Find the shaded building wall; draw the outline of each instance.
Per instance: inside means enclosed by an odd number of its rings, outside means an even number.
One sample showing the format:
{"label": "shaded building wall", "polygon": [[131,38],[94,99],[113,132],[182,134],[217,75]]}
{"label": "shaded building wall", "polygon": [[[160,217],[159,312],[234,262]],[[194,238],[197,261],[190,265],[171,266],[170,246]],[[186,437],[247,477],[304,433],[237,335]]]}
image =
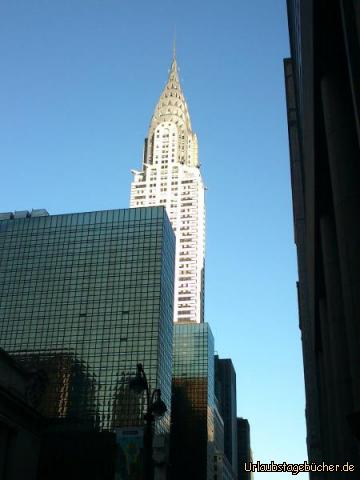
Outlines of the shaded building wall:
{"label": "shaded building wall", "polygon": [[186,478],[195,478],[201,480],[213,480],[214,454],[215,450],[214,445],[214,409],[215,405],[214,388],[214,340],[208,323],[196,324],[187,323],[183,324],[176,323],[174,327],[173,362],[173,376],[172,419],[170,450],[170,460],[171,466],[170,479],[174,480]]}
{"label": "shaded building wall", "polygon": [[237,418],[237,428],[238,450],[238,480],[251,480],[251,472],[245,471],[245,463],[249,464],[249,462],[252,462],[251,446],[250,437],[250,426],[248,420],[243,418]]}
{"label": "shaded building wall", "polygon": [[52,432],[44,434],[37,480],[63,480],[68,478],[92,480],[114,480],[117,451],[115,433],[109,432]]}
{"label": "shaded building wall", "polygon": [[31,403],[31,375],[22,368],[7,355],[4,351],[0,349],[0,479],[5,480],[36,480],[40,451],[40,437],[43,425],[43,419],[35,410]]}
{"label": "shaded building wall", "polygon": [[[290,42],[292,59],[285,60],[285,67],[295,232],[299,270],[299,310],[303,347],[306,396],[307,442],[310,461],[323,461],[336,464],[348,462],[359,465],[360,387],[360,281],[360,227],[358,219],[360,208],[360,131],[359,127],[360,83],[360,5],[358,1],[325,0],[288,0]],[[324,474],[312,474],[312,478],[330,478],[332,473]]]}
{"label": "shaded building wall", "polygon": [[214,475],[213,480],[237,480],[238,476],[234,472],[232,466],[225,455],[216,453],[215,455],[214,470]]}
{"label": "shaded building wall", "polygon": [[295,83],[292,60],[286,59],[285,65],[288,117],[288,122],[291,156],[291,174],[293,205],[295,240],[297,251],[299,280],[296,285],[297,289],[299,314],[299,326],[301,333],[303,356],[304,375],[306,396],[306,408],[305,412],[307,428],[307,442],[309,461],[320,462],[322,455],[320,433],[320,415],[319,390],[317,377],[318,371],[316,353],[314,346],[314,330],[310,319],[309,302],[309,287],[307,279],[308,274],[306,264],[306,228],[304,198],[303,171],[301,160],[300,128],[295,93]]}
{"label": "shaded building wall", "polygon": [[215,400],[214,415],[214,445],[215,451],[221,454],[225,453],[224,452],[224,423],[221,415],[218,408],[217,403]]}
{"label": "shaded building wall", "polygon": [[237,435],[236,416],[237,412],[236,401],[236,374],[231,359],[220,359],[217,354],[215,357],[215,392],[218,399],[220,412],[224,422],[224,451],[236,475],[237,472]]}

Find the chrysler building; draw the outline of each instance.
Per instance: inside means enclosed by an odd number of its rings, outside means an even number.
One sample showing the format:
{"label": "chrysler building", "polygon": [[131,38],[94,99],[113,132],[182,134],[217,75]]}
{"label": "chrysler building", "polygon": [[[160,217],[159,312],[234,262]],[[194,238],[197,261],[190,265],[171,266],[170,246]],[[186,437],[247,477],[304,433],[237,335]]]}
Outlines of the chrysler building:
{"label": "chrysler building", "polygon": [[174,322],[203,322],[204,312],[204,268],[205,246],[205,219],[204,188],[198,158],[198,147],[196,134],[192,130],[187,104],[180,85],[177,63],[174,54],[167,83],[160,97],[151,120],[148,135],[145,141],[142,171],[132,170],[134,176],[131,188],[130,208],[160,205],[165,206],[176,236]]}

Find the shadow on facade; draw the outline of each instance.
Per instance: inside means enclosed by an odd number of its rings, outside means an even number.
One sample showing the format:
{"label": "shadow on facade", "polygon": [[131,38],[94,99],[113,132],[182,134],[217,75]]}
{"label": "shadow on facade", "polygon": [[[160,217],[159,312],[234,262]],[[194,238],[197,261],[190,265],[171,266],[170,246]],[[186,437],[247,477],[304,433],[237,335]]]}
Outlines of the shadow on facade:
{"label": "shadow on facade", "polygon": [[170,443],[170,476],[171,480],[181,480],[185,478],[201,480],[206,480],[207,450],[207,440],[208,436],[207,427],[207,384],[206,380],[197,378],[197,379],[173,379],[172,414],[171,436]]}
{"label": "shadow on facade", "polygon": [[37,480],[60,480],[69,479],[103,480],[113,480],[115,473],[116,441],[115,434],[110,432],[48,432],[43,435],[39,466],[38,476]]}

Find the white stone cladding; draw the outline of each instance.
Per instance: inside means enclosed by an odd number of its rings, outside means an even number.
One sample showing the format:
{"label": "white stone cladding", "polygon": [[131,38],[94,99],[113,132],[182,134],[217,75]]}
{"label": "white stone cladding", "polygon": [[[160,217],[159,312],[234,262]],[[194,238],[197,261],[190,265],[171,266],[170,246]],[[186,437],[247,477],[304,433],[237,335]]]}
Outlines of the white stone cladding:
{"label": "white stone cladding", "polygon": [[130,208],[160,205],[165,206],[176,235],[175,295],[174,310],[174,321],[203,322],[204,292],[205,225],[204,185],[202,180],[198,158],[197,136],[191,131],[191,124],[187,106],[179,81],[177,65],[174,57],[170,71],[168,81],[160,97],[151,121],[145,145],[142,171],[132,171],[134,177],[131,186]]}

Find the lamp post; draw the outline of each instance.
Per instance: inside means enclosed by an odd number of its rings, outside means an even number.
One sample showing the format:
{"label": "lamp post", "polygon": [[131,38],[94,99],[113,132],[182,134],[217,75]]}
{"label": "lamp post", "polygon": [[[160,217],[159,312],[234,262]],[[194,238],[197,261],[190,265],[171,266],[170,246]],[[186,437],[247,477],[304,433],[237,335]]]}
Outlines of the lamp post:
{"label": "lamp post", "polygon": [[137,364],[137,374],[129,380],[129,388],[139,395],[146,391],[146,412],[144,416],[145,423],[144,440],[144,452],[145,480],[153,480],[154,475],[153,466],[153,428],[155,420],[163,417],[167,410],[165,403],[161,399],[161,393],[160,389],[154,389],[152,392],[148,383],[145,372],[141,363]]}

